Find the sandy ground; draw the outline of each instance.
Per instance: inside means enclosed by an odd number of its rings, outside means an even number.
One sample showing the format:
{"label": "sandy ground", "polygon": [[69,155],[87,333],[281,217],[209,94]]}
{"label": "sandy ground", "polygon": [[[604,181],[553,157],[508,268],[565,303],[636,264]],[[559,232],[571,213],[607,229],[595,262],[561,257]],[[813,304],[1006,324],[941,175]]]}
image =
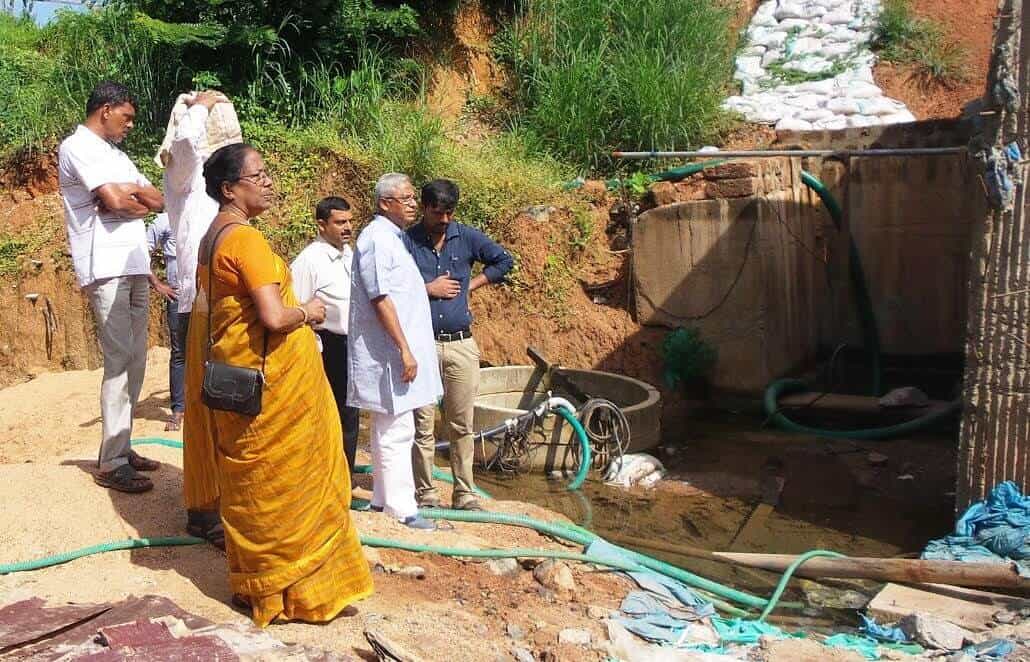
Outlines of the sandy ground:
{"label": "sandy ground", "polygon": [[[157,488],[145,495],[126,495],[97,488],[90,475],[101,433],[98,405],[100,370],[42,374],[27,382],[0,391],[0,563],[26,560],[104,542],[144,536],[182,535],[185,519],[181,498],[181,455],[178,450],[155,446],[140,450],[165,464],[154,476]],[[380,554],[386,566],[420,565],[427,571],[423,580],[396,574],[376,573],[376,595],[359,604],[358,614],[321,626],[301,624],[273,625],[269,632],[280,639],[373,659],[361,632],[371,626],[429,660],[510,660],[516,646],[558,660],[604,659],[599,650],[557,645],[557,632],[566,627],[583,627],[603,641],[604,623],[587,615],[589,605],[615,608],[629,585],[625,580],[574,565],[577,591],[562,595],[542,590],[527,570],[505,579],[491,574],[485,564],[386,550]],[[101,602],[150,593],[167,596],[188,611],[219,622],[247,621],[227,604],[230,597],[224,556],[207,545],[106,553],[40,571],[0,576],[0,604],[35,595],[51,601]],[[492,525],[457,524],[452,532],[414,533],[379,514],[355,513],[361,534],[452,546],[561,547],[532,531]],[[180,439],[179,433],[163,433],[167,402],[167,349],[152,350],[134,435]],[[490,508],[554,519],[554,514],[531,505],[515,502],[494,502]],[[517,625],[526,635],[518,642],[505,634],[507,624]]]}

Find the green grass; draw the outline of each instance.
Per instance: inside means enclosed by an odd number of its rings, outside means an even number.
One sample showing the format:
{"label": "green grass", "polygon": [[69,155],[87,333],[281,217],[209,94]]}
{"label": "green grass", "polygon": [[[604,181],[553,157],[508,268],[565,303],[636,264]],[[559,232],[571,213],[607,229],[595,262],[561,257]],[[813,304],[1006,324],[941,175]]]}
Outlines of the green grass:
{"label": "green grass", "polygon": [[731,13],[725,4],[708,0],[521,0],[516,20],[498,37],[497,52],[513,71],[516,88],[512,100],[512,126],[535,135],[537,142],[558,157],[594,169],[610,167],[608,152],[614,149],[668,149],[695,146],[718,135],[726,120],[719,106],[730,87],[734,38],[730,30]]}
{"label": "green grass", "polygon": [[963,69],[966,54],[962,48],[946,36],[941,26],[933,20],[916,14],[910,0],[885,0],[882,6],[874,38],[873,47],[884,60],[913,67],[915,75],[926,84],[939,84],[948,85],[963,80],[965,76]]}

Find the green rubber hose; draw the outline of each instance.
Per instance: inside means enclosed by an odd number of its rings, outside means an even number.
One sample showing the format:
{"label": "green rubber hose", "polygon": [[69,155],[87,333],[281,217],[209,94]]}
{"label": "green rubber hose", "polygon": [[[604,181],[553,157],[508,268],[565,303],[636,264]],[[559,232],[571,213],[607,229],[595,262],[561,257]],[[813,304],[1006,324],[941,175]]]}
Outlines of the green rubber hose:
{"label": "green rubber hose", "polygon": [[[451,473],[434,466],[432,473],[432,478],[454,485],[454,479]],[[356,474],[373,474],[373,465],[355,465],[352,471]],[[492,499],[492,496],[477,486],[473,488],[477,495],[485,499]]]}
{"label": "green rubber hose", "polygon": [[87,556],[114,551],[151,547],[192,545],[204,543],[203,539],[190,536],[166,537],[133,539],[99,544],[81,549],[29,561],[4,564],[0,564],[0,575],[29,571],[61,564]]}
{"label": "green rubber hose", "polygon": [[[849,236],[849,276],[855,297],[857,317],[860,325],[865,349],[870,356],[872,372],[871,395],[878,396],[882,394],[882,367],[881,346],[876,317],[868,289],[860,255],[853,237]],[[827,187],[818,178],[806,171],[801,171],[801,181],[818,195],[839,232],[843,226],[843,213],[839,204]]]}
{"label": "green rubber hose", "polygon": [[571,412],[563,406],[559,406],[551,410],[555,412],[571,425],[580,443],[581,452],[580,463],[575,476],[566,488],[572,492],[581,488],[587,477],[592,460],[591,448],[588,436],[580,421],[576,417],[573,412]]}
{"label": "green rubber hose", "polygon": [[[884,440],[925,429],[951,416],[962,408],[958,399],[945,408],[896,425],[850,430],[823,429],[802,425],[791,420],[785,415],[779,406],[779,398],[786,394],[811,390],[805,382],[794,379],[780,379],[771,383],[764,392],[763,407],[769,421],[782,429],[797,433],[840,439],[865,440]],[[870,356],[872,371],[871,396],[878,397],[882,392],[882,361],[880,341],[876,319],[856,243],[852,236],[849,240],[849,276],[856,301],[856,310],[866,350]],[[818,195],[838,230],[842,229],[843,215],[840,205],[823,183],[810,173],[801,171],[801,181]]]}
{"label": "green rubber hose", "polygon": [[844,558],[844,555],[832,551],[816,549],[806,552],[798,557],[785,571],[781,577],[773,593],[770,597],[767,605],[761,614],[758,619],[759,622],[764,621],[768,615],[770,615],[777,605],[790,580],[797,569],[804,563],[812,558],[821,557]]}
{"label": "green rubber hose", "polygon": [[809,387],[804,381],[795,379],[782,379],[771,383],[764,393],[763,406],[771,421],[782,429],[798,433],[840,439],[865,440],[884,440],[919,431],[948,418],[961,410],[961,400],[953,401],[946,407],[905,422],[889,426],[850,430],[839,430],[815,428],[796,423],[785,416],[779,408],[778,402],[781,396],[792,393],[808,391]]}

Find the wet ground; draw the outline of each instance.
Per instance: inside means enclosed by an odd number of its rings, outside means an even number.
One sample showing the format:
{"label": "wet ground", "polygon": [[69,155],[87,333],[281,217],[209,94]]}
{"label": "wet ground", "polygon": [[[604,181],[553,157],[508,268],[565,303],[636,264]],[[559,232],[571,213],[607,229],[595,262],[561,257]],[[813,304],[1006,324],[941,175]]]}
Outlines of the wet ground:
{"label": "wet ground", "polygon": [[[498,498],[525,500],[560,512],[605,537],[716,580],[760,594],[768,594],[779,577],[767,572],[740,568],[697,558],[704,550],[795,554],[819,547],[851,555],[887,557],[917,554],[929,539],[946,534],[953,525],[956,432],[947,426],[912,438],[882,442],[854,442],[803,436],[762,428],[762,418],[750,415],[714,412],[697,418],[685,431],[666,435],[667,443],[655,453],[669,468],[669,475],[653,489],[608,487],[593,478],[579,494],[566,491],[563,482],[534,473],[509,479],[481,472],[480,485]],[[763,475],[773,472],[783,479],[780,499],[771,513],[744,527],[763,499]],[[876,586],[852,582],[836,586],[872,593]],[[808,585],[809,598],[818,600],[819,588]],[[840,591],[830,591],[829,603],[840,600]]]}

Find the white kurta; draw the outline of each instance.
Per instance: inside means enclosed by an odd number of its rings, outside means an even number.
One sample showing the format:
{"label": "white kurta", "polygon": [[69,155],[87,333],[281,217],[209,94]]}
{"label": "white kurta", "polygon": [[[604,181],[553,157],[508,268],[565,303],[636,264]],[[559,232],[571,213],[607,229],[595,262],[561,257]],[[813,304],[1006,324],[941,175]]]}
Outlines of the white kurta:
{"label": "white kurta", "polygon": [[208,154],[206,127],[209,111],[203,105],[195,104],[175,120],[175,134],[169,150],[170,158],[164,173],[164,196],[170,224],[176,241],[178,266],[178,309],[180,313],[190,312],[196,295],[196,275],[199,245],[219,209],[217,202],[206,194],[203,166]]}
{"label": "white kurta", "polygon": [[[348,405],[380,413],[395,415],[437,402],[443,392],[440,377],[428,297],[421,274],[403,242],[403,231],[384,216],[376,216],[362,231],[357,239],[353,261],[348,344]],[[400,352],[379,321],[370,301],[382,295],[388,296],[396,309],[400,326],[418,366],[417,376],[410,384],[401,380],[403,372]]]}

